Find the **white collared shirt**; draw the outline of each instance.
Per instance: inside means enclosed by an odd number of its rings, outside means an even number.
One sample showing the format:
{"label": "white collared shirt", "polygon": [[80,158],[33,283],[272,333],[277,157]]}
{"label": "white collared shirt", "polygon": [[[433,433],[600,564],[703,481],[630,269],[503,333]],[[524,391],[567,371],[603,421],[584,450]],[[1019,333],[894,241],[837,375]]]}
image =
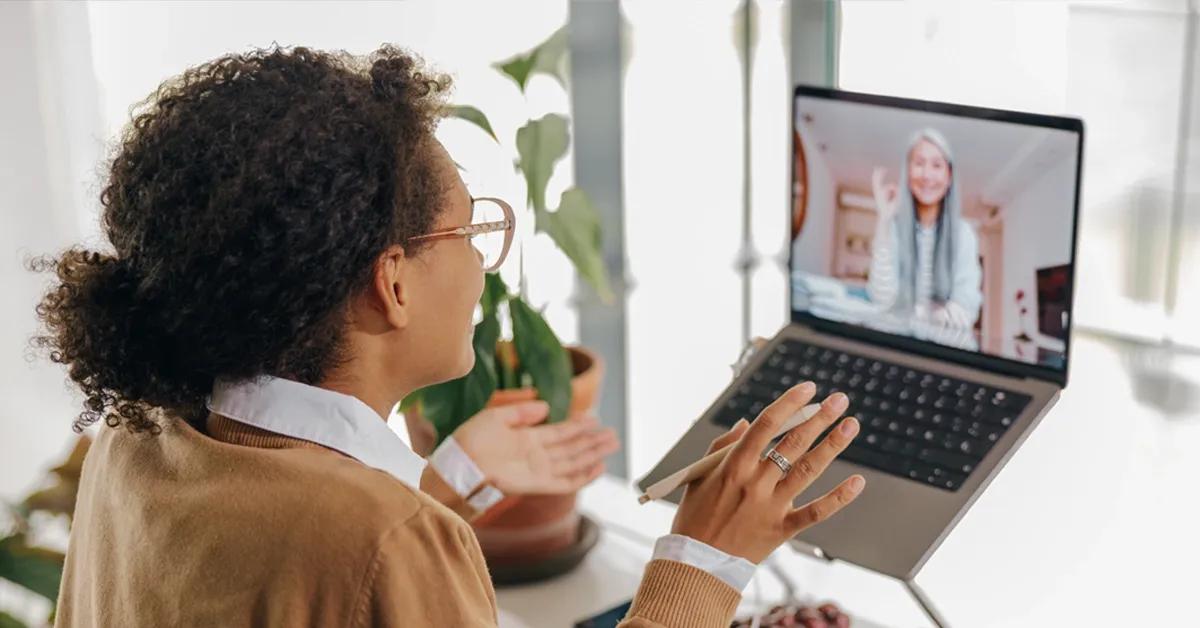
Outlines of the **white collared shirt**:
{"label": "white collared shirt", "polygon": [[[366,465],[388,473],[415,490],[420,490],[420,479],[427,462],[408,447],[369,406],[356,397],[282,378],[263,376],[237,383],[217,381],[206,405],[210,411],[238,422],[278,434],[319,444],[353,458]],[[744,559],[732,556],[699,541],[681,535],[666,535],[656,542],[652,558],[678,561],[709,572],[740,592],[754,575],[755,565]],[[450,435],[430,456],[428,462],[460,496],[469,497],[468,503],[479,511],[485,510],[503,498],[503,493],[489,485],[477,491],[485,475]]]}

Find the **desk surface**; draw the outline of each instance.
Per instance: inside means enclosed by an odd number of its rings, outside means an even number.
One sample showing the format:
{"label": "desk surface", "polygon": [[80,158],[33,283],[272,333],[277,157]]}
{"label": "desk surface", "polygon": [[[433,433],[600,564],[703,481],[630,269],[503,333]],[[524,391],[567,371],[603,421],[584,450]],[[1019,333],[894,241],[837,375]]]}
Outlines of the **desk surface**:
{"label": "desk surface", "polygon": [[[1200,419],[1192,411],[1171,411],[1171,390],[1155,380],[1155,355],[1086,336],[1076,339],[1071,387],[925,567],[918,580],[952,625],[977,627],[1097,625],[1193,625],[1196,568],[1200,563],[1200,544],[1194,537],[1200,526],[1200,501],[1194,498],[1200,471]],[[575,572],[548,583],[499,590],[501,625],[514,628],[560,628],[631,597],[655,538],[668,531],[673,507],[659,503],[637,506],[632,488],[607,476],[581,492],[580,508],[605,526],[598,546]],[[855,626],[928,626],[899,584],[851,565],[821,562],[784,549],[774,557],[807,600],[832,600],[856,617]],[[781,597],[783,589],[767,569],[761,569],[745,593],[743,613],[754,607],[756,595],[768,607]],[[1200,376],[1200,359],[1172,357],[1175,371]]]}

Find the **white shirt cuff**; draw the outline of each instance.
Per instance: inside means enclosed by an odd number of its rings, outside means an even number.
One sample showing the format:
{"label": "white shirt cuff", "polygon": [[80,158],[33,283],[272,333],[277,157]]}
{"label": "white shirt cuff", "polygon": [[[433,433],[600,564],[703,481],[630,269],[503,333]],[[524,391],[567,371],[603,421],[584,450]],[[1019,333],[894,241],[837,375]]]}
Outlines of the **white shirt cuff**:
{"label": "white shirt cuff", "polygon": [[460,497],[467,498],[468,505],[479,511],[484,511],[503,499],[504,494],[493,486],[487,485],[475,492],[486,479],[482,471],[455,440],[453,436],[449,436],[442,443],[429,457],[429,463],[435,470]]}
{"label": "white shirt cuff", "polygon": [[683,535],[670,534],[659,538],[655,544],[652,559],[666,559],[684,563],[707,572],[733,587],[737,591],[741,592],[754,576],[756,565],[745,559],[728,554],[707,544]]}

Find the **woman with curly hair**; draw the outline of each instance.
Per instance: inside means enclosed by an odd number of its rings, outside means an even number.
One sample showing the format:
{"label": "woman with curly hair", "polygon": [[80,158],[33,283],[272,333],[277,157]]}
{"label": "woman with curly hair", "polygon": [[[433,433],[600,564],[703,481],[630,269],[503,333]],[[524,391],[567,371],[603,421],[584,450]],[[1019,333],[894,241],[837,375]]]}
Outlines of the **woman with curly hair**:
{"label": "woman with curly hair", "polygon": [[[471,238],[482,232],[513,229],[511,220],[473,225],[473,200],[434,134],[448,82],[399,49],[385,47],[364,58],[304,49],[268,49],[218,58],[163,84],[137,112],[115,153],[101,198],[109,251],[72,250],[40,264],[58,277],[38,308],[47,331],[37,340],[83,391],[86,403],[75,428],[105,422],[85,462],[57,613],[60,626],[474,626],[496,624],[495,596],[468,518],[506,493],[572,491],[594,478],[616,441],[589,418],[541,426],[547,410],[540,402],[482,412],[463,424],[425,462],[385,425],[393,406],[411,391],[467,373],[473,364],[472,317],[486,271]],[[857,428],[849,419],[809,452],[809,447],[846,407],[844,396],[828,399],[822,412],[775,447],[797,470],[759,457],[775,429],[814,395],[810,384],[790,391],[749,426],[744,421],[712,445],[738,444],[719,470],[689,487],[671,533],[658,543],[626,623],[630,626],[727,626],[755,563],[802,528],[827,518],[862,490],[857,476],[820,500],[796,509],[791,502],[846,444]]]}

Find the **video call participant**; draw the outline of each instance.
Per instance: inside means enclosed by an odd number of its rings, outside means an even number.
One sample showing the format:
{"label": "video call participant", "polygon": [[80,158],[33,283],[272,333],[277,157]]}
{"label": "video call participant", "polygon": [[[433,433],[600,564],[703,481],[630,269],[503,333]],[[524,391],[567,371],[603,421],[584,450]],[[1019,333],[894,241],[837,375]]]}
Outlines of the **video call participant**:
{"label": "video call participant", "polygon": [[970,329],[978,319],[982,297],[980,285],[982,271],[978,259],[978,241],[973,229],[962,218],[957,186],[954,180],[953,155],[946,139],[938,131],[928,128],[914,135],[901,165],[899,180],[907,182],[907,194],[898,194],[897,184],[884,182],[886,172],[883,167],[874,168],[872,183],[878,218],[867,291],[871,300],[885,310],[920,321],[960,329]]}

